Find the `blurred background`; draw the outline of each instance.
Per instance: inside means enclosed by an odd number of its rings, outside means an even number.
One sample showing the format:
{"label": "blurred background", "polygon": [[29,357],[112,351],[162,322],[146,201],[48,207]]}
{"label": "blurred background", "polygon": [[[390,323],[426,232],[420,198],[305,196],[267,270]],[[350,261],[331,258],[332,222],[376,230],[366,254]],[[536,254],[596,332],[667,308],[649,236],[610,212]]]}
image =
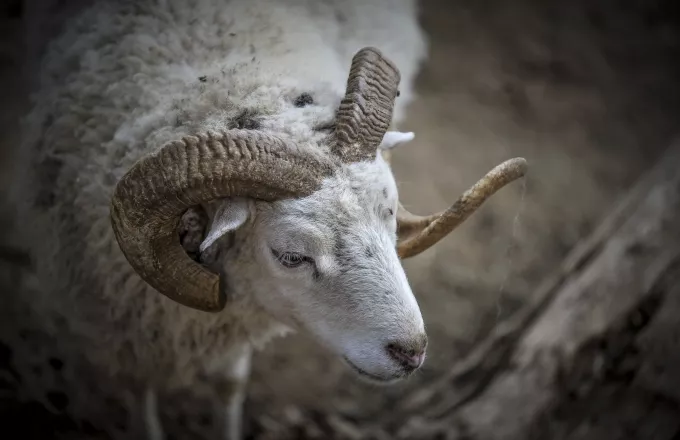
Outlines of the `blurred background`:
{"label": "blurred background", "polygon": [[[509,158],[522,155],[530,164],[527,178],[504,189],[440,245],[404,263],[421,307],[430,337],[429,356],[423,371],[412,380],[392,388],[378,388],[360,383],[340,362],[301,334],[280,340],[256,356],[246,411],[251,438],[357,438],[367,424],[380,424],[401,401],[446,374],[498,326],[529,303],[539,284],[556,268],[577,242],[590,234],[615,203],[654,162],[677,135],[680,102],[680,3],[676,0],[423,0],[421,22],[430,39],[429,58],[417,80],[417,95],[403,129],[416,132],[416,140],[393,154],[393,166],[400,188],[402,202],[412,212],[423,214],[443,209],[492,167]],[[10,159],[17,140],[19,119],[26,108],[27,85],[21,67],[48,31],[38,23],[26,23],[27,7],[21,0],[4,1],[1,6],[0,42],[0,253],[0,290],[3,295],[16,294],[24,255],[13,252],[11,214],[1,199],[11,175]],[[0,424],[6,426],[27,422],[45,427],[36,438],[51,438],[53,428],[67,433],[70,422],[35,405],[14,403],[10,392],[2,391]],[[75,2],[54,0],[48,11],[68,10]],[[330,423],[327,414],[340,414],[343,420]],[[0,370],[7,356],[0,349]],[[637,436],[623,437],[614,435],[610,438],[662,438]]]}

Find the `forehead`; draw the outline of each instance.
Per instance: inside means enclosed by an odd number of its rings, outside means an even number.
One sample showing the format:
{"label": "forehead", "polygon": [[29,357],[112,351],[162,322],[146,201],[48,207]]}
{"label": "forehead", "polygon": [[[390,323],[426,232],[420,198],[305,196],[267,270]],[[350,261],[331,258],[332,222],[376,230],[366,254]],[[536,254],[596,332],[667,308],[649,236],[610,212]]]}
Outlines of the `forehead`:
{"label": "forehead", "polygon": [[367,221],[376,218],[384,217],[385,212],[395,210],[398,196],[396,184],[389,166],[379,155],[374,161],[355,163],[342,166],[333,176],[326,179],[320,189],[311,196],[284,204],[289,214],[310,217],[322,223],[333,223],[338,225],[355,220]]}
{"label": "forehead", "polygon": [[290,219],[307,219],[317,226],[327,226],[335,230],[355,227],[359,225],[363,227],[379,225],[384,226],[390,222],[390,213],[395,215],[398,195],[396,183],[388,164],[378,155],[375,160],[344,165],[332,176],[324,180],[320,189],[308,197],[291,200],[278,204],[279,212]]}
{"label": "forehead", "polygon": [[340,271],[350,268],[356,270],[361,267],[373,268],[378,264],[385,263],[383,249],[393,249],[396,242],[396,214],[398,197],[396,184],[389,166],[379,156],[375,161],[345,165],[332,176],[324,181],[320,190],[305,198],[275,202],[273,216],[276,221],[275,227],[268,232],[285,241],[285,245],[294,248],[299,247],[300,251],[332,255],[333,266]]}
{"label": "forehead", "polygon": [[339,187],[337,192],[346,196],[346,200],[339,200],[349,205],[355,203],[365,207],[369,205],[377,207],[381,205],[385,207],[386,203],[396,202],[397,196],[397,190],[393,175],[387,164],[380,155],[372,162],[362,162],[348,165],[343,168],[337,177],[336,185]]}

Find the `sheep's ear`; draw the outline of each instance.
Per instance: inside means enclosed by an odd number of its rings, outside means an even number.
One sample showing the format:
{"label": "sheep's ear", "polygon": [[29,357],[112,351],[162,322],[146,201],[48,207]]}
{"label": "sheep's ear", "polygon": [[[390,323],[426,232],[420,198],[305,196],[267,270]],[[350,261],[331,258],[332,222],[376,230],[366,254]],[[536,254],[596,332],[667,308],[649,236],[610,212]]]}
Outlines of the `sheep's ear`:
{"label": "sheep's ear", "polygon": [[413,132],[409,132],[387,131],[384,136],[379,146],[379,150],[389,150],[395,147],[404,143],[409,142],[413,140],[415,136]]}
{"label": "sheep's ear", "polygon": [[248,199],[238,197],[221,199],[218,203],[209,207],[209,211],[214,211],[211,223],[208,229],[207,234],[200,246],[200,252],[204,252],[209,247],[217,240],[225,234],[234,231],[242,226],[248,219],[250,215],[250,205]]}

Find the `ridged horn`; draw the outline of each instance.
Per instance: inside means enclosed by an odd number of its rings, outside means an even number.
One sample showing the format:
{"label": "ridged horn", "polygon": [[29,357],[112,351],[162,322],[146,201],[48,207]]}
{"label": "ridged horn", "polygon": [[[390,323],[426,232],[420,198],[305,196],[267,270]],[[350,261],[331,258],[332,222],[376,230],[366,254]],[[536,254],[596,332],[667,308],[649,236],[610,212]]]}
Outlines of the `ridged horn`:
{"label": "ridged horn", "polygon": [[282,140],[262,133],[244,130],[232,130],[227,132],[185,137],[165,145],[161,149],[142,158],[118,182],[111,200],[111,220],[115,236],[124,255],[136,272],[150,285],[161,293],[183,305],[200,310],[214,312],[223,309],[226,299],[220,288],[220,278],[189,258],[180,244],[177,228],[180,217],[187,208],[219,198],[243,196],[269,201],[312,194],[320,185],[323,177],[332,173],[333,167],[331,162],[297,152]]}
{"label": "ridged horn", "polygon": [[392,121],[394,102],[397,96],[400,79],[400,72],[393,63],[384,57],[377,48],[367,47],[358,51],[353,58],[347,83],[346,93],[340,104],[336,119],[334,141],[332,151],[344,162],[354,162],[374,159],[379,145],[382,140]]}

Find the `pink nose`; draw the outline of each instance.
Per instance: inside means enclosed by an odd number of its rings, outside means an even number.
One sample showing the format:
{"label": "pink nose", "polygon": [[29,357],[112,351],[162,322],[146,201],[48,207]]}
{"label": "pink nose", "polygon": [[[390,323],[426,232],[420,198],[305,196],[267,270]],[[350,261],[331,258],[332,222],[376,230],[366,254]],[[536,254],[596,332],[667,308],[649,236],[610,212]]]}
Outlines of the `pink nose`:
{"label": "pink nose", "polygon": [[424,342],[406,344],[402,343],[391,343],[387,345],[386,350],[391,357],[405,368],[409,370],[414,370],[420,367],[424,361],[427,341],[425,339]]}

